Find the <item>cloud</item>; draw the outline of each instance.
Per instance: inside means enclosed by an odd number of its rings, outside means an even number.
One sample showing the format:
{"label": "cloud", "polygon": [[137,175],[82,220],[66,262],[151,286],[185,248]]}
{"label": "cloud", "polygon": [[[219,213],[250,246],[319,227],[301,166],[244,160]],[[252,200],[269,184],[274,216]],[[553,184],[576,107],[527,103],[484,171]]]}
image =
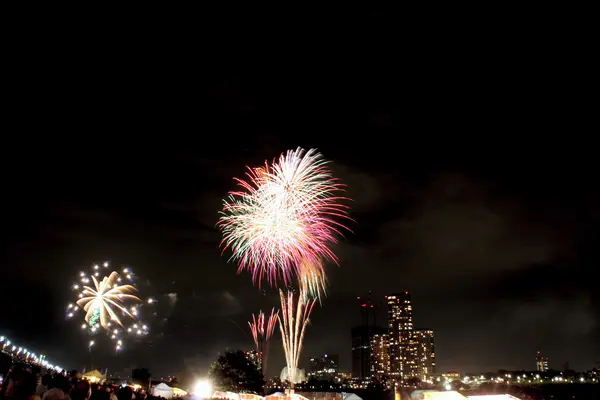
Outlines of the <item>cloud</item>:
{"label": "cloud", "polygon": [[512,199],[492,200],[497,198],[493,188],[484,188],[460,174],[441,174],[422,190],[418,204],[408,209],[403,217],[390,221],[382,226],[379,232],[380,244],[375,250],[381,259],[401,264],[409,273],[421,276],[435,273],[437,277],[452,276],[456,277],[471,274],[487,274],[497,271],[523,268],[552,260],[560,254],[562,247],[552,230],[527,220],[527,216]]}
{"label": "cloud", "polygon": [[[340,182],[347,186],[345,196],[353,200],[350,205],[353,212],[365,211],[371,209],[379,203],[386,194],[386,188],[383,187],[381,179],[376,178],[367,173],[359,171],[351,167],[341,164],[332,163],[331,168],[334,176],[340,179]],[[387,195],[391,194],[388,186],[387,191]]]}
{"label": "cloud", "polygon": [[511,322],[506,327],[516,333],[540,339],[548,335],[559,336],[564,340],[577,340],[588,335],[593,331],[596,324],[596,320],[589,297],[583,296],[569,299],[552,298],[545,298],[523,303],[519,302],[509,312]]}

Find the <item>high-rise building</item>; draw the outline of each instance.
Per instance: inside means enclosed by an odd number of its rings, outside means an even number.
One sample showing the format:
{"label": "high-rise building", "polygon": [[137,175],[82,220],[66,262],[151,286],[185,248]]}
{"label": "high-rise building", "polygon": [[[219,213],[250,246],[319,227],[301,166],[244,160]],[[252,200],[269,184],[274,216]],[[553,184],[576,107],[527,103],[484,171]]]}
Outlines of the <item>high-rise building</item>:
{"label": "high-rise building", "polygon": [[549,367],[548,366],[548,357],[544,357],[538,350],[536,357],[536,370],[540,372],[544,372],[548,371]]}
{"label": "high-rise building", "polygon": [[375,307],[371,300],[371,290],[366,297],[357,297],[358,303],[360,307],[361,321],[361,325],[352,329],[352,376],[355,378],[365,379],[371,376],[371,337],[375,331],[379,332],[381,328],[376,328]]}
{"label": "high-rise building", "polygon": [[433,330],[420,329],[418,330],[414,330],[414,337],[417,348],[417,377],[422,381],[431,381],[435,372],[435,355],[434,334]]}
{"label": "high-rise building", "polygon": [[363,379],[370,377],[372,369],[371,363],[372,359],[371,352],[371,342],[373,335],[387,333],[387,329],[374,326],[361,326],[352,329],[352,377]]}
{"label": "high-rise building", "polygon": [[367,326],[354,327],[351,332],[352,336],[352,377],[363,379],[370,376],[371,365],[370,354],[370,348],[371,328]]}
{"label": "high-rise building", "polygon": [[371,376],[377,380],[381,380],[389,375],[390,369],[389,337],[389,333],[376,333],[372,335],[371,342]]}
{"label": "high-rise building", "polygon": [[388,310],[389,343],[390,353],[390,376],[404,382],[406,379],[418,376],[417,359],[417,348],[414,337],[411,295],[407,292],[403,292],[387,296]]}
{"label": "high-rise building", "polygon": [[331,381],[336,377],[339,371],[338,362],[338,355],[333,354],[331,355],[325,354],[324,356],[319,358],[313,356],[310,360],[310,365],[308,373],[308,379],[328,380]]}

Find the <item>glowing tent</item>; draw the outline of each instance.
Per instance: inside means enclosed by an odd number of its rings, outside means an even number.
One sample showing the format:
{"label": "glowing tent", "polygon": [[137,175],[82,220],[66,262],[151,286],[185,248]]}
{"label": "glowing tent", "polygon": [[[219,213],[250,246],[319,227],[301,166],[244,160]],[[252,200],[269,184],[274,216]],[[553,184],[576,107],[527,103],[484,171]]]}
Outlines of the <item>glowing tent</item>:
{"label": "glowing tent", "polygon": [[154,396],[161,397],[166,398],[164,399],[169,399],[173,397],[173,389],[164,383],[160,383],[152,388],[152,392]]}

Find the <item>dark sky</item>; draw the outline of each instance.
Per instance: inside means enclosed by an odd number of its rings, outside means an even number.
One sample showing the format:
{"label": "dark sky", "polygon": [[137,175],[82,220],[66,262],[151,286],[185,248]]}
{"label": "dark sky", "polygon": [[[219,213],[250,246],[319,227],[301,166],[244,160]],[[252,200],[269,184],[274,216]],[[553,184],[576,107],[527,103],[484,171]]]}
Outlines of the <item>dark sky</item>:
{"label": "dark sky", "polygon": [[[96,361],[114,370],[130,366],[148,366],[155,374],[201,371],[225,348],[252,348],[246,324],[252,313],[278,304],[274,290],[263,295],[218,249],[220,233],[214,228],[222,199],[245,169],[294,147],[319,148],[348,188],[355,226],[337,248],[341,267],[328,265],[329,297],[314,312],[301,359],[327,352],[339,354],[342,369],[350,370],[350,328],[360,321],[356,298],[371,289],[379,303],[387,293],[407,290],[413,293],[415,324],[435,330],[439,370],[482,371],[533,367],[538,348],[549,356],[551,367],[591,368],[600,358],[600,301],[594,277],[599,261],[600,218],[597,149],[585,120],[588,109],[577,88],[579,82],[555,64],[543,62],[544,55],[504,47],[492,41],[457,46],[446,40],[406,39],[395,44],[378,29],[386,16],[369,12],[363,18],[372,35],[337,46],[332,54],[322,42],[314,59],[298,55],[263,68],[242,56],[226,64],[206,52],[192,57],[184,44],[147,43],[128,54],[124,46],[113,53],[94,40],[76,63],[57,57],[41,61],[48,69],[25,64],[12,91],[3,143],[2,240],[2,332],[68,367],[81,368],[89,359],[86,343],[75,323],[64,321],[64,305],[70,300],[72,279],[81,268],[106,259],[131,266],[144,280],[143,289],[160,299],[159,316],[152,324],[152,334],[117,357],[98,346]],[[278,337],[274,338],[270,374],[284,366]],[[166,293],[178,293],[174,307],[166,303]],[[400,64],[387,63],[400,56]]]}

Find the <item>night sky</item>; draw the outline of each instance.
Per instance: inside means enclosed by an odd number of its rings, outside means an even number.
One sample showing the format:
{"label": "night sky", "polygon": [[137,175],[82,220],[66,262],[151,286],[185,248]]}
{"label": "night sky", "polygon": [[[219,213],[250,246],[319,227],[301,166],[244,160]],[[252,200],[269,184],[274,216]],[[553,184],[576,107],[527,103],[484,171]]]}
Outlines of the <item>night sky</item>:
{"label": "night sky", "polygon": [[[438,371],[480,372],[534,367],[537,349],[549,356],[551,368],[591,369],[600,358],[600,300],[594,276],[600,261],[600,193],[595,145],[578,135],[587,132],[581,118],[586,109],[550,67],[531,66],[524,58],[497,60],[493,52],[464,58],[464,52],[411,52],[402,68],[395,69],[378,56],[365,68],[357,64],[298,66],[294,73],[249,70],[232,62],[227,69],[195,70],[207,60],[189,62],[187,54],[158,64],[120,64],[121,57],[107,57],[87,68],[88,54],[79,69],[31,75],[9,105],[9,136],[3,140],[2,226],[2,333],[67,367],[81,369],[88,360],[87,341],[74,321],[64,321],[64,307],[72,298],[71,285],[78,271],[100,260],[131,266],[140,277],[141,288],[161,301],[147,339],[127,343],[127,350],[115,357],[106,341],[96,349],[96,363],[115,371],[129,366],[147,366],[156,375],[205,370],[220,350],[253,347],[246,322],[253,312],[279,305],[275,290],[260,291],[219,250],[220,235],[215,225],[222,200],[247,165],[257,165],[297,146],[319,149],[348,188],[352,202],[352,230],[336,249],[341,266],[328,265],[328,298],[315,311],[306,336],[302,367],[310,355],[339,354],[342,370],[351,370],[350,329],[361,321],[356,297],[372,290],[375,302],[384,305],[383,295],[406,290],[413,294],[415,326],[435,329]],[[272,344],[269,375],[277,374],[284,364],[278,333]],[[372,56],[380,48],[356,41],[357,54]],[[177,293],[177,302],[167,302],[167,293]],[[378,321],[385,325],[385,308],[380,309]]]}

